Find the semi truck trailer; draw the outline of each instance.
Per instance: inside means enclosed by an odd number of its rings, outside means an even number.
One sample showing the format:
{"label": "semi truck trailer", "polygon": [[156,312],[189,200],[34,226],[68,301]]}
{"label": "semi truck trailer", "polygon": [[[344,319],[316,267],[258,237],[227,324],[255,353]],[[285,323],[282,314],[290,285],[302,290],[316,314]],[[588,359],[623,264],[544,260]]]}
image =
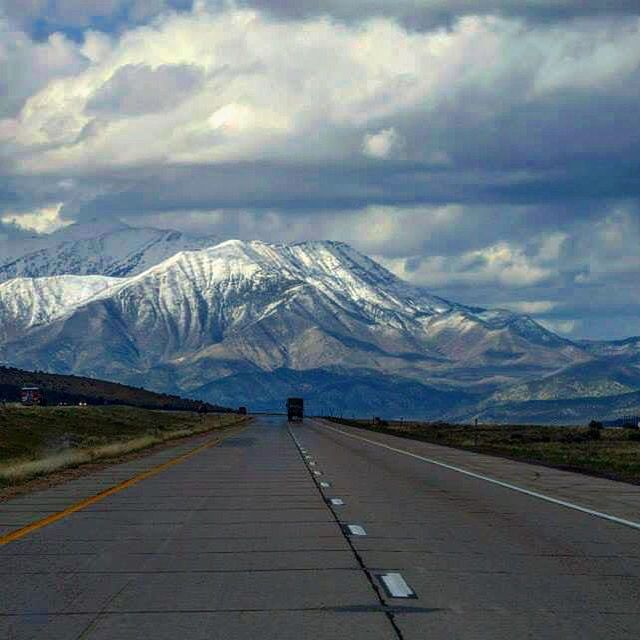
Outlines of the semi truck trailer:
{"label": "semi truck trailer", "polygon": [[304,416],[304,402],[302,398],[288,398],[287,403],[286,402],[288,420],[289,422],[296,421],[302,421]]}

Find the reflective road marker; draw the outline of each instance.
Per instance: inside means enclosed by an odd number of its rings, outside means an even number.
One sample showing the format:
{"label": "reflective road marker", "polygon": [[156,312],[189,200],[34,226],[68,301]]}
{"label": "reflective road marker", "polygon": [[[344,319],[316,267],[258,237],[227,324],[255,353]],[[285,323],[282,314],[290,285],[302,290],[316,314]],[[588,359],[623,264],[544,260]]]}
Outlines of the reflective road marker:
{"label": "reflective road marker", "polygon": [[388,573],[384,574],[379,574],[378,577],[388,595],[394,598],[415,598],[417,597],[415,593],[407,583],[400,573]]}
{"label": "reflective road marker", "polygon": [[365,536],[367,535],[366,531],[362,526],[358,525],[347,525],[346,528],[347,532],[349,535],[358,536]]}

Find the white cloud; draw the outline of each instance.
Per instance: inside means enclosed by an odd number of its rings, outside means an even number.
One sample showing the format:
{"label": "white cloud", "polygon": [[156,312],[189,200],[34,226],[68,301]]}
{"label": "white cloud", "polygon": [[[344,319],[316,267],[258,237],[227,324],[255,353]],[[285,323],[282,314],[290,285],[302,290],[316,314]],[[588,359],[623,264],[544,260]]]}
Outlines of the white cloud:
{"label": "white cloud", "polygon": [[31,40],[27,35],[10,24],[0,12],[0,117],[15,117],[27,98],[45,87],[56,78],[67,76],[74,76],[82,72],[87,67],[87,61],[77,46],[61,34],[53,34],[45,41],[37,43]]}
{"label": "white cloud", "polygon": [[200,68],[190,65],[161,65],[155,68],[142,64],[121,66],[109,80],[98,89],[87,104],[86,109],[90,112],[100,114],[110,114],[116,117],[135,116],[171,110],[179,105],[197,90],[203,79]]}
{"label": "white cloud", "polygon": [[539,322],[545,327],[551,331],[569,336],[569,335],[574,334],[579,327],[579,321],[575,320],[560,320],[538,319]]}
{"label": "white cloud", "polygon": [[[280,23],[255,10],[201,11],[166,14],[151,25],[133,28],[114,39],[88,32],[85,44],[75,44],[53,35],[40,55],[54,61],[53,69],[30,88],[36,90],[13,123],[17,171],[94,171],[100,167],[127,167],[153,164],[252,161],[258,159],[335,162],[362,154],[381,159],[395,157],[453,167],[450,147],[458,138],[438,134],[443,124],[453,119],[461,136],[483,131],[505,106],[526,105],[533,94],[574,87],[573,71],[554,78],[552,85],[542,80],[568,56],[579,57],[588,77],[590,61],[607,60],[611,48],[625,65],[598,63],[596,85],[602,87],[633,71],[640,56],[640,20],[619,28],[571,25],[560,31],[546,26],[531,28],[513,19],[465,17],[450,28],[420,33],[408,31],[390,19],[377,19],[359,24],[338,24],[325,18]],[[22,60],[29,60],[43,45],[29,44],[24,37]],[[25,68],[21,61],[12,60],[13,68]]]}
{"label": "white cloud", "polygon": [[516,301],[507,303],[503,305],[506,308],[521,313],[529,315],[539,315],[547,313],[557,308],[559,303],[546,300],[538,300],[536,301]]}
{"label": "white cloud", "polygon": [[394,128],[387,128],[375,133],[365,135],[363,143],[363,153],[367,156],[379,159],[385,159],[401,150],[403,145],[401,137]]}
{"label": "white cloud", "polygon": [[578,271],[573,281],[577,284],[589,285],[611,281],[619,281],[625,277],[637,277],[640,272],[640,211],[637,206],[621,205],[606,213],[597,222],[581,226],[576,235],[571,259],[575,264]]}
{"label": "white cloud", "polygon": [[425,249],[425,244],[431,236],[448,233],[452,226],[462,221],[464,216],[464,208],[458,205],[447,205],[439,207],[406,207],[372,206],[356,211],[345,211],[316,217],[315,222],[317,226],[315,232],[322,236],[345,241],[369,254],[392,256],[404,256],[419,253]]}
{"label": "white cloud", "polygon": [[[188,211],[150,216],[143,219],[145,224],[184,228],[185,224],[202,233],[214,233],[226,237],[239,237],[245,239],[263,238],[275,242],[295,242],[313,239],[326,239],[346,242],[363,252],[370,255],[401,256],[412,255],[425,251],[425,243],[433,235],[449,233],[452,226],[463,223],[465,212],[464,208],[456,204],[439,207],[395,207],[373,206],[357,210],[316,212],[300,212],[295,215],[275,210],[265,211]],[[128,221],[133,224],[140,224],[140,217],[132,216]]]}
{"label": "white cloud", "polygon": [[24,230],[34,231],[40,233],[50,233],[70,224],[70,221],[65,221],[60,218],[60,214],[62,207],[62,202],[52,206],[29,212],[11,213],[4,214],[0,220],[3,224],[12,224]]}
{"label": "white cloud", "polygon": [[[596,22],[589,25],[581,32],[571,32],[559,25],[550,30],[547,37],[539,42],[541,63],[532,90],[536,93],[546,93],[564,89],[602,89],[616,84],[636,71],[640,62],[640,40],[638,36],[639,18],[631,18],[624,27],[615,29],[615,36]],[[592,37],[586,37],[590,31]]]}
{"label": "white cloud", "polygon": [[[525,247],[513,245],[506,242],[499,243],[480,249],[453,256],[417,256],[407,259],[380,259],[387,267],[401,277],[419,285],[430,287],[453,287],[481,285],[490,285],[517,289],[536,286],[548,281],[558,274],[556,266],[545,264],[546,260],[539,254],[529,255]],[[545,237],[538,242],[544,247]]]}

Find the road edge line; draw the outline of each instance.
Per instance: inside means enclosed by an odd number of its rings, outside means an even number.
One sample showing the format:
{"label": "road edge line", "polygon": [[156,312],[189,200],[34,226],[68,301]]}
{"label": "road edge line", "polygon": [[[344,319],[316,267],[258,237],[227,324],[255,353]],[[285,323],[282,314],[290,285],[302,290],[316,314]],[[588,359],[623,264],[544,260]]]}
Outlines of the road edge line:
{"label": "road edge line", "polygon": [[640,522],[636,522],[585,507],[580,505],[531,490],[456,466],[400,449],[363,437],[348,433],[324,423],[319,423],[321,427],[329,429],[339,434],[378,446],[422,461],[452,471],[530,496],[544,501],[571,509],[618,524],[640,530]]}
{"label": "road edge line", "polygon": [[199,446],[194,449],[130,478],[88,498],[75,503],[63,510],[52,514],[8,533],[0,536],[0,547],[25,537],[29,534],[59,521],[108,497],[158,474],[167,469],[183,462],[204,450],[216,446],[224,439],[220,438]]}

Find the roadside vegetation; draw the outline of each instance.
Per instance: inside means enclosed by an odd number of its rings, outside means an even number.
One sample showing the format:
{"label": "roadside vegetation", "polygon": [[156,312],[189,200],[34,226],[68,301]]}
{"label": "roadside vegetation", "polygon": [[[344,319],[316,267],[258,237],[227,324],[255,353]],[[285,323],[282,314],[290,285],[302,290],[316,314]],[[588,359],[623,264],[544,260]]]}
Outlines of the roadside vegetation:
{"label": "roadside vegetation", "polygon": [[193,412],[180,412],[158,411],[122,406],[100,407],[30,407],[8,406],[0,409],[0,487],[18,484],[35,477],[97,461],[113,459],[172,440],[211,431],[221,430],[247,420],[234,414],[200,414]]}
{"label": "roadside vegetation", "polygon": [[223,411],[227,409],[215,405],[164,393],[156,393],[143,388],[130,386],[107,381],[70,375],[52,374],[39,371],[26,371],[14,368],[0,367],[0,401],[8,403],[20,402],[21,388],[25,386],[36,386],[43,392],[46,403],[51,406],[64,405],[76,405],[81,402],[91,405],[101,406],[106,405],[123,405],[143,408],[185,411],[196,411],[202,407],[212,411]]}
{"label": "roadside vegetation", "polygon": [[640,431],[636,429],[602,429],[598,425],[579,427],[481,425],[477,426],[430,423],[336,419],[332,417],[332,421],[369,430],[497,456],[636,483],[640,483]]}

